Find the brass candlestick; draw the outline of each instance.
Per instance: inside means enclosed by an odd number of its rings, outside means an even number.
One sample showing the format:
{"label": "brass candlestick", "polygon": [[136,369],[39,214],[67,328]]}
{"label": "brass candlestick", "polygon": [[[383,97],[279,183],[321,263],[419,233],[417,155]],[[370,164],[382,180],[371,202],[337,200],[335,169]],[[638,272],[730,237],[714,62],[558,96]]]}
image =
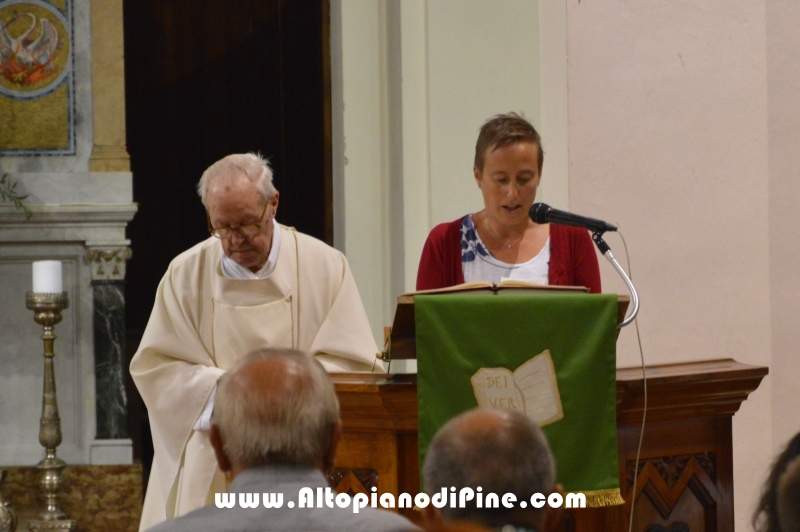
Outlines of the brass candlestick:
{"label": "brass candlestick", "polygon": [[40,488],[45,500],[45,510],[39,514],[39,520],[31,520],[26,524],[29,531],[74,531],[77,521],[67,519],[66,515],[58,506],[57,496],[62,484],[61,473],[67,463],[56,456],[56,449],[62,441],[62,436],[57,401],[53,358],[55,353],[53,348],[55,339],[54,326],[62,320],[61,311],[67,308],[69,304],[67,293],[38,293],[26,292],[26,307],[34,312],[34,321],[43,326],[44,358],[44,380],[42,402],[42,413],[40,421],[39,442],[45,449],[45,458],[36,465],[42,472]]}
{"label": "brass candlestick", "polygon": [[[0,497],[0,532],[15,532],[16,528],[16,518],[10,506]],[[0,469],[0,482],[1,484],[7,474],[5,470]]]}

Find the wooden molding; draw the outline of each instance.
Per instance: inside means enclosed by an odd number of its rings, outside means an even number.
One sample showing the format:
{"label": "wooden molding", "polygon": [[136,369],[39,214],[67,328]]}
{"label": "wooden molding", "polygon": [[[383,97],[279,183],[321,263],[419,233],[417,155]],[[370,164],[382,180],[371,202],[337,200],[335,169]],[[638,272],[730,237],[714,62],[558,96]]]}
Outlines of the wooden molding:
{"label": "wooden molding", "polygon": [[[706,361],[657,365],[647,367],[648,404],[647,421],[654,421],[704,417],[731,416],[737,412],[741,404],[759,385],[764,376],[768,374],[768,368],[742,364],[730,359],[719,359]],[[641,424],[644,394],[641,368],[618,368],[617,373],[617,414],[618,424]]]}

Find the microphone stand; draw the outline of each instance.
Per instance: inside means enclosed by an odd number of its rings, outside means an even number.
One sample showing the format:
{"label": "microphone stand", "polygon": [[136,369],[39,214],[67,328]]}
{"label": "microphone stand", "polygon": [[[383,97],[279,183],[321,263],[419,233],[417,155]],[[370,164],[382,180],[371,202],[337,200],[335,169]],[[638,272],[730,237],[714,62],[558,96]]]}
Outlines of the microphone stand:
{"label": "microphone stand", "polygon": [[630,324],[635,318],[639,309],[639,300],[637,292],[629,277],[619,264],[607,244],[602,237],[603,232],[595,231],[592,234],[592,239],[595,243],[600,251],[614,267],[623,279],[627,286],[631,295],[633,306],[630,315],[618,324],[617,328],[620,329]]}
{"label": "microphone stand", "polygon": [[[637,292],[629,277],[619,264],[613,255],[609,247],[602,237],[603,231],[592,231],[592,239],[600,251],[614,267],[623,279],[629,290],[632,298],[633,306],[631,313],[616,327],[620,329],[630,324],[635,318],[639,309],[639,300]],[[636,455],[636,459],[637,469],[640,460],[641,450],[645,428],[646,417],[648,406],[647,381],[644,358],[641,348],[641,341],[639,341],[640,352],[642,356],[643,400],[643,408],[641,430]],[[630,513],[628,519],[628,532],[631,532],[633,528],[633,521],[634,509],[636,502],[635,497],[632,497],[630,505]],[[636,486],[640,473],[636,471],[631,495],[635,494]]]}

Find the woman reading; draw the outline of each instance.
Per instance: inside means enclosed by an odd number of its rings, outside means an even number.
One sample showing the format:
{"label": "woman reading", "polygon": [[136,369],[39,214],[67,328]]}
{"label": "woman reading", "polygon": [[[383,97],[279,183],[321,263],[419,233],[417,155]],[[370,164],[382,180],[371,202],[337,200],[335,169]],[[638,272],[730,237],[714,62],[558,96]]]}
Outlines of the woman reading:
{"label": "woman reading", "polygon": [[523,280],[546,285],[586,286],[591,293],[600,293],[601,287],[598,263],[591,239],[585,229],[552,224],[535,224],[527,214],[535,199],[543,165],[543,153],[540,136],[529,122],[515,113],[494,116],[481,127],[476,146],[473,173],[484,200],[484,209],[451,222],[438,225],[430,232],[424,247],[417,274],[417,290],[442,288],[473,281],[486,281],[497,283],[507,279]]}

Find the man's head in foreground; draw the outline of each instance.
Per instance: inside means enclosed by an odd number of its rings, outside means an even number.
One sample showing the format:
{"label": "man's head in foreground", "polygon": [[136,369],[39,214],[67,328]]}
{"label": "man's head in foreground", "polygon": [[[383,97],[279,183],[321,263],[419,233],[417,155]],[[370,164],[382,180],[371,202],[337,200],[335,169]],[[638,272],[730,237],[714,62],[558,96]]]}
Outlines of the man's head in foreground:
{"label": "man's head in foreground", "polygon": [[[519,413],[507,410],[478,408],[455,417],[440,429],[429,446],[423,469],[425,491],[432,496],[444,489],[469,487],[476,491],[479,486],[484,497],[489,493],[503,494],[514,493],[517,501],[530,501],[533,494],[540,493],[546,497],[555,490],[555,464],[545,437],[532,419]],[[452,508],[448,506],[438,509],[430,505],[422,511],[427,529],[437,529],[442,521],[469,521],[495,528],[510,524],[543,532],[547,524],[555,520],[546,508],[536,509],[529,504],[523,510],[517,502],[514,508],[477,508],[475,498],[464,508]]]}
{"label": "man's head in foreground", "polygon": [[235,476],[247,469],[272,465],[298,465],[312,467],[327,472],[331,469],[341,432],[338,402],[333,385],[320,364],[300,351],[263,349],[251,353],[220,378],[216,396],[210,438],[221,470]]}

